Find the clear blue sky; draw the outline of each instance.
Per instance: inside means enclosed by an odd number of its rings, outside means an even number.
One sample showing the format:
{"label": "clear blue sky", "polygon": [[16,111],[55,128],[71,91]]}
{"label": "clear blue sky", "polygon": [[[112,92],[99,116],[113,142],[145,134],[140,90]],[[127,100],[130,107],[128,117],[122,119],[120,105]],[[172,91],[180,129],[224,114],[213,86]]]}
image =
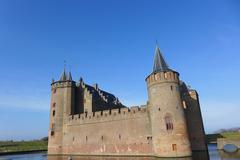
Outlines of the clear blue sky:
{"label": "clear blue sky", "polygon": [[156,40],[158,40],[161,49],[169,65],[180,73],[182,79],[199,92],[206,133],[210,133],[222,128],[240,127],[240,86],[239,82],[240,76],[240,1],[236,0],[195,1],[163,0],[150,1],[132,0],[83,0],[47,1],[39,0],[35,1],[29,0],[0,0],[0,71],[1,75],[0,84],[0,139],[31,139],[43,137],[47,135],[49,116],[51,78],[58,79],[63,69],[63,60],[67,61],[67,68],[71,69],[73,77],[77,82],[81,75],[86,83],[92,84],[97,82],[101,88],[114,94],[127,106],[145,104],[147,100],[147,94],[145,80],[146,76],[152,71],[152,65]]}

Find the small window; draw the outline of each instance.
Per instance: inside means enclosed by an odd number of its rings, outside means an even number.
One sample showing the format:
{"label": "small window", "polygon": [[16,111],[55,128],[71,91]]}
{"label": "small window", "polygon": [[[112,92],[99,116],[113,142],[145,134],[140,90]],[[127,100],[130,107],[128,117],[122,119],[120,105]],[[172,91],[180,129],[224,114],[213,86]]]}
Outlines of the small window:
{"label": "small window", "polygon": [[55,110],[53,110],[52,116],[55,116]]}
{"label": "small window", "polygon": [[103,136],[101,136],[101,140],[103,141]]}
{"label": "small window", "polygon": [[171,84],[170,89],[171,87],[171,92],[173,90],[173,86]]}
{"label": "small window", "polygon": [[173,130],[173,126],[172,117],[170,114],[167,114],[164,119],[165,119],[166,130],[167,129],[169,131]]}
{"label": "small window", "polygon": [[51,136],[54,136],[54,131],[51,131]]}
{"label": "small window", "polygon": [[56,105],[55,101],[52,106],[53,106],[53,109]]}
{"label": "small window", "polygon": [[74,141],[75,140],[74,136],[72,140]]}
{"label": "small window", "polygon": [[121,134],[119,134],[119,138],[121,141]]}
{"label": "small window", "polygon": [[88,137],[86,135],[86,141],[88,141]]}
{"label": "small window", "polygon": [[147,136],[147,140],[148,144],[150,144],[152,140],[152,136]]}
{"label": "small window", "polygon": [[53,90],[54,95],[55,94],[57,89],[55,87]]}
{"label": "small window", "polygon": [[172,144],[172,149],[173,151],[177,151],[177,145],[176,144]]}
{"label": "small window", "polygon": [[162,109],[158,108],[159,111],[162,111],[160,110]]}

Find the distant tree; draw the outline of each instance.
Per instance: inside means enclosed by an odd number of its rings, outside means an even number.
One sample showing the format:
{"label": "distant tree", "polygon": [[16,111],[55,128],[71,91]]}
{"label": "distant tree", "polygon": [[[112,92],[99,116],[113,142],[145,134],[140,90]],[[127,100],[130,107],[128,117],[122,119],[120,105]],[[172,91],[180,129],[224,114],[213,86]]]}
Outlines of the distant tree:
{"label": "distant tree", "polygon": [[44,137],[40,140],[44,141],[48,141],[48,137]]}

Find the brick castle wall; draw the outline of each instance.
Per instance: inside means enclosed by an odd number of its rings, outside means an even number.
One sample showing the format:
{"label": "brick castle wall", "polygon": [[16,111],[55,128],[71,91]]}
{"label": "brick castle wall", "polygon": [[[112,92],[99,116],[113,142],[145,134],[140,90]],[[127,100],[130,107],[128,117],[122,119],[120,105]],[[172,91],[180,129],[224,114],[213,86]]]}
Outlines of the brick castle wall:
{"label": "brick castle wall", "polygon": [[148,112],[146,106],[141,107],[123,108],[118,109],[108,110],[92,113],[87,115],[83,114],[72,115],[68,116],[68,120],[63,130],[63,135],[62,154],[89,155],[87,154],[95,155],[115,155],[150,155],[152,152],[152,148],[151,125],[149,119]]}

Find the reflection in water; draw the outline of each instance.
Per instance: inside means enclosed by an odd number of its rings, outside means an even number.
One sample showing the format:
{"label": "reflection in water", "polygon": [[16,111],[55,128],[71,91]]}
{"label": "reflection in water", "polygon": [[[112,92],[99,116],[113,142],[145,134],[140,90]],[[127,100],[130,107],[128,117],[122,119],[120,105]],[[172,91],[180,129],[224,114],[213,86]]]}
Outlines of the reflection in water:
{"label": "reflection in water", "polygon": [[[206,152],[194,152],[192,156],[193,157],[181,158],[164,158],[144,157],[86,157],[72,156],[72,160],[208,160],[208,153]],[[28,154],[14,155],[0,156],[0,160],[68,160],[68,156],[46,156],[46,153],[36,153],[34,154]],[[208,144],[209,154],[210,160],[240,160],[240,150],[237,151],[239,152],[231,153],[227,153],[223,151],[218,151],[216,147],[216,144],[210,144],[209,146]]]}
{"label": "reflection in water", "polygon": [[[165,158],[147,157],[105,157],[97,157],[77,156],[71,156],[72,160],[208,160],[208,153],[206,152],[194,152],[192,157],[178,158]],[[67,160],[68,158],[68,156],[48,156],[48,160]]]}
{"label": "reflection in water", "polygon": [[[72,160],[209,160],[208,152],[204,152],[202,151],[200,152],[193,152],[193,153],[192,157],[176,158],[165,158],[147,157],[120,157],[100,156],[90,156],[92,157],[84,156],[71,156]],[[48,160],[68,160],[69,156],[48,156]]]}
{"label": "reflection in water", "polygon": [[228,153],[222,150],[220,151],[219,152],[220,156],[223,160],[224,159],[239,160],[240,158],[240,150],[237,151],[232,153]]}
{"label": "reflection in water", "polygon": [[[72,156],[72,160],[192,160],[192,158],[191,157],[185,158],[162,158],[146,157],[86,157]],[[58,157],[52,156],[48,156],[48,160],[68,160],[68,156],[56,156]]]}

